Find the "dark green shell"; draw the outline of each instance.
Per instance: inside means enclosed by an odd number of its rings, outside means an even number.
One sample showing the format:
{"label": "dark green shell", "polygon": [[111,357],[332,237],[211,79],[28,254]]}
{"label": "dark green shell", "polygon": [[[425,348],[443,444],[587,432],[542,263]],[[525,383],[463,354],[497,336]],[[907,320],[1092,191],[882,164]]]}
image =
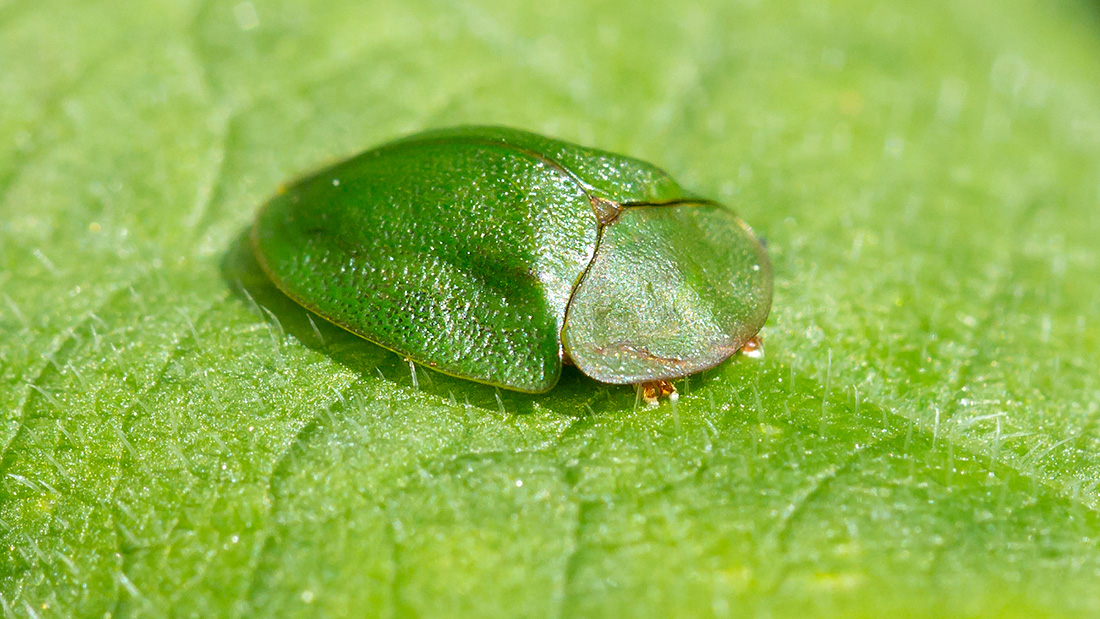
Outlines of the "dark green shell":
{"label": "dark green shell", "polygon": [[512,129],[487,127],[465,127],[423,133],[371,150],[300,181],[271,200],[259,214],[251,231],[255,254],[272,281],[291,298],[335,324],[424,365],[455,376],[526,392],[546,392],[557,382],[565,359],[596,380],[620,384],[681,377],[716,365],[736,352],[765,323],[773,291],[770,264],[763,248],[747,226],[723,206],[690,194],[658,168],[640,161]]}

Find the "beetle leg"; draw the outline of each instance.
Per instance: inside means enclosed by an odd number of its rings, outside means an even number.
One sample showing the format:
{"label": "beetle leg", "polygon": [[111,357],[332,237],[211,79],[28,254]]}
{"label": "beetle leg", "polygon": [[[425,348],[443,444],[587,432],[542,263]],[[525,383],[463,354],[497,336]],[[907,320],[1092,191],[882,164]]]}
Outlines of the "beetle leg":
{"label": "beetle leg", "polygon": [[744,356],[755,359],[762,359],[764,356],[764,351],[762,337],[758,334],[748,340],[741,348],[739,352]]}
{"label": "beetle leg", "polygon": [[671,382],[666,380],[657,380],[655,381],[649,381],[637,384],[635,388],[640,391],[642,399],[646,402],[647,406],[656,406],[661,398],[667,396],[672,401],[678,400],[678,394],[675,388]]}

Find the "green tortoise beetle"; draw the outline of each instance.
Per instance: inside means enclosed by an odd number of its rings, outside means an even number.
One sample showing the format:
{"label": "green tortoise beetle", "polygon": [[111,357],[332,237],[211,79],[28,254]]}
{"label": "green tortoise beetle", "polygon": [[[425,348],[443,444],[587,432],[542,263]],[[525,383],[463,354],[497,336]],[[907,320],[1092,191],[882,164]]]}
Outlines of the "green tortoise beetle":
{"label": "green tortoise beetle", "polygon": [[368,151],[316,173],[279,192],[258,214],[251,230],[254,253],[270,280],[293,300],[339,326],[421,364],[450,375],[524,392],[543,393],[555,386],[565,362],[601,383],[640,385],[647,400],[676,393],[669,381],[711,368],[742,349],[758,351],[757,335],[769,313],[772,294],[771,266],[764,248],[750,228],[722,205],[689,193],[659,168],[642,161],[517,130],[498,127],[461,127],[420,133]]}

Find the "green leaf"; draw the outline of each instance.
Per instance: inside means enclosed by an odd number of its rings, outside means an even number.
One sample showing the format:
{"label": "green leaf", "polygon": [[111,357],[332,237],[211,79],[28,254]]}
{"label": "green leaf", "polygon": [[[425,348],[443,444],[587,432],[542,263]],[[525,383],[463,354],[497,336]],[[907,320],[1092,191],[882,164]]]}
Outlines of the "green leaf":
{"label": "green leaf", "polygon": [[[1100,244],[1100,19],[1095,2],[683,2],[453,3],[435,2],[0,2],[0,563],[0,616],[786,616],[1094,616],[1100,612]],[[738,359],[682,383],[679,404],[639,409],[631,389],[603,386],[570,371],[546,397],[506,393],[418,369],[305,313],[274,291],[258,272],[241,236],[259,205],[289,179],[402,134],[460,123],[506,124],[650,160],[699,193],[731,203],[769,242],[778,286],[763,361]]]}

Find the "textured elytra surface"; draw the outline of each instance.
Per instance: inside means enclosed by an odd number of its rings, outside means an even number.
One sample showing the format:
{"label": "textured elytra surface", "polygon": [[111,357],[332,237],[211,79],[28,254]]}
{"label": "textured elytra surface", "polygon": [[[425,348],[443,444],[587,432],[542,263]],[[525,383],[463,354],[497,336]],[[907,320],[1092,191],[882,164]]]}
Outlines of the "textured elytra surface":
{"label": "textured elytra surface", "polygon": [[451,374],[526,391],[542,392],[556,384],[561,370],[560,331],[573,286],[594,254],[597,223],[584,188],[554,167],[515,148],[472,140],[427,138],[372,151],[301,181],[273,200],[258,217],[253,236],[256,252],[277,284],[299,302],[340,325],[390,349]]}
{"label": "textured elytra surface", "polygon": [[[696,2],[439,3],[0,2],[0,465],[0,614],[8,616],[517,616],[740,616],[1093,617],[1097,613],[1100,360],[1097,171],[1100,154],[1100,36],[1093,2]],[[239,236],[280,182],[421,127],[490,122],[526,128],[660,162],[685,183],[732,206],[766,236],[777,275],[764,362],[729,363],[683,385],[679,407],[636,411],[630,389],[602,387],[566,369],[557,390],[531,398],[421,371],[416,389],[401,358],[312,318],[265,286]]]}
{"label": "textured elytra surface", "polygon": [[[525,392],[545,392],[557,384],[564,353],[571,356],[584,373],[605,382],[632,383],[685,376],[716,365],[730,356],[763,325],[771,299],[770,267],[759,244],[733,215],[704,217],[718,206],[679,202],[689,197],[667,175],[647,163],[499,126],[428,131],[372,150],[309,177],[280,192],[257,216],[251,239],[261,265],[283,292],[328,320],[402,355],[452,375]],[[633,203],[609,224],[593,208],[599,201],[612,210]],[[561,336],[567,317],[576,323],[564,352]],[[645,214],[653,210],[665,211],[664,218]]]}

